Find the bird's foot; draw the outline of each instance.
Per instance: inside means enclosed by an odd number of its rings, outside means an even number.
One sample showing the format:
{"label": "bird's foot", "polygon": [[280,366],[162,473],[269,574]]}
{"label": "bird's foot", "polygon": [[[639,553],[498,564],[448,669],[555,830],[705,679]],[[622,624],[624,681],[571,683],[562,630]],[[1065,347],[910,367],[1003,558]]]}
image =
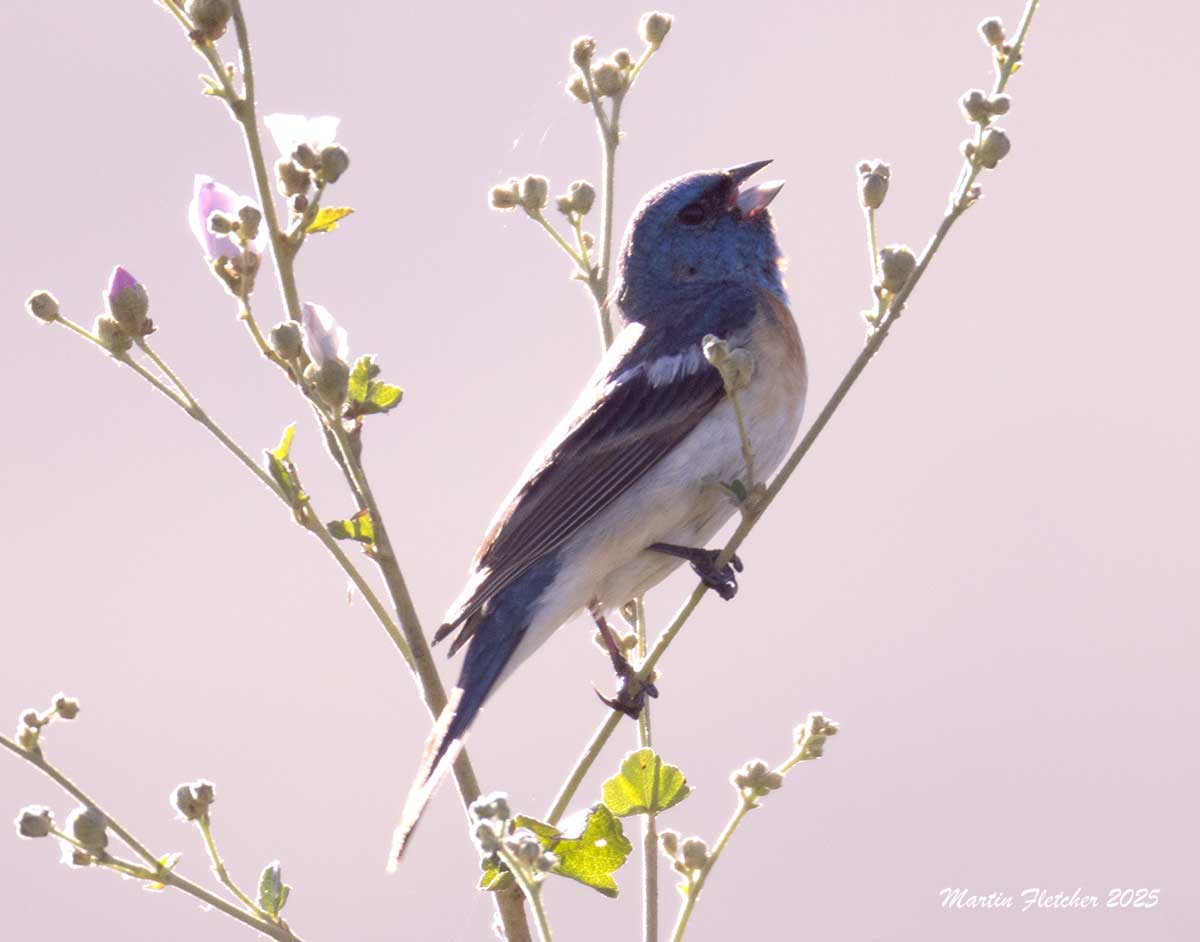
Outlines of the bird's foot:
{"label": "bird's foot", "polygon": [[744,568],[740,559],[735,553],[730,559],[728,563],[718,568],[716,564],[720,554],[719,550],[696,548],[664,543],[654,543],[648,549],[674,556],[688,561],[705,586],[716,591],[721,598],[727,601],[734,598],[738,589],[736,574],[742,572]]}
{"label": "bird's foot", "polygon": [[638,718],[644,706],[646,696],[658,697],[658,690],[652,682],[641,680],[635,670],[626,657],[616,637],[603,615],[593,607],[592,614],[620,684],[615,697],[606,697],[597,690],[597,696],[609,707],[634,719]]}

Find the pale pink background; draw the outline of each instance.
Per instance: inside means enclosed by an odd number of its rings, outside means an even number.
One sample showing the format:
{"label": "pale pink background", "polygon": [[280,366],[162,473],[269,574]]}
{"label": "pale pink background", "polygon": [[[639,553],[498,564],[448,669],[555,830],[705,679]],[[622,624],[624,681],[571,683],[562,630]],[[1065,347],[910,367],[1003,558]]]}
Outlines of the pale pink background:
{"label": "pale pink background", "polygon": [[[1046,2],[1013,88],[1013,153],[939,257],[902,323],[743,554],[748,566],[736,604],[707,600],[667,660],[654,722],[663,755],[686,769],[696,793],[663,823],[713,838],[733,806],[728,770],[755,756],[783,758],[793,724],[818,707],[844,724],[825,761],[801,768],[736,837],[697,910],[691,939],[1172,940],[1197,937],[1197,758],[1197,319],[1192,287],[1197,13],[1191,4],[1070,4]],[[302,405],[252,351],[184,225],[193,172],[249,186],[234,129],[218,105],[197,95],[199,62],[165,13],[143,4],[4,4],[0,19],[9,92],[5,99],[3,301],[5,657],[0,662],[0,714],[11,717],[62,688],[83,699],[81,720],[49,734],[49,753],[157,850],[183,850],[186,873],[207,879],[198,836],[173,819],[166,797],[178,782],[205,775],[219,785],[218,835],[234,873],[248,883],[275,856],[296,888],[287,915],[308,940],[486,939],[491,916],[454,794],[442,791],[401,875],[384,876],[386,842],[429,722],[395,653],[319,546],[204,434],[93,350],[19,312],[29,289],[52,287],[72,315],[90,321],[110,266],[127,264],[151,287],[159,347],[235,437],[257,452],[299,419],[297,459],[326,516],[350,509]],[[497,502],[576,391],[598,354],[590,304],[546,239],[524,220],[487,211],[485,188],[511,174],[540,170],[559,188],[599,168],[590,121],[561,91],[571,37],[592,30],[606,49],[633,44],[640,5],[304,3],[250,3],[263,109],[338,114],[355,163],[335,195],[360,213],[302,255],[302,293],[330,307],[408,392],[402,409],[370,425],[369,464],[426,626],[436,625]],[[618,225],[645,190],[678,172],[772,156],[788,185],[775,207],[798,319],[811,353],[813,415],[861,344],[866,262],[852,166],[865,156],[889,159],[895,183],[881,222],[884,241],[924,242],[959,164],[957,94],[990,78],[975,22],[996,12],[1015,25],[1019,2],[760,3],[676,3],[677,27],[628,104],[619,175]],[[470,746],[486,786],[508,790],[518,807],[541,813],[602,712],[590,688],[610,677],[579,623],[562,632],[486,709]],[[68,872],[51,845],[0,838],[0,903],[6,939],[240,939],[247,931],[173,893],[153,897],[105,872]],[[978,892],[1161,887],[1156,911],[942,912],[937,891],[951,884]],[[638,865],[628,865],[615,903],[565,881],[550,884],[548,903],[563,940],[635,938]],[[27,766],[0,759],[0,811],[48,800],[62,817],[71,805]],[[680,576],[648,601],[660,626],[692,583]],[[628,725],[586,786],[590,797],[634,740]],[[258,299],[265,322],[280,316],[269,278]],[[674,893],[665,877],[663,923],[674,920]]]}

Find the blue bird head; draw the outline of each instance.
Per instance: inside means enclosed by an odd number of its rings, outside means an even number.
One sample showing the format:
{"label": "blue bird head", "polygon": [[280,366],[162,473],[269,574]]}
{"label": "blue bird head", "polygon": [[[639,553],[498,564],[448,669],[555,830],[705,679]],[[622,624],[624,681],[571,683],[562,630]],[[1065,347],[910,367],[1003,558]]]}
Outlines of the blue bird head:
{"label": "blue bird head", "polygon": [[671,319],[674,313],[693,307],[695,301],[724,286],[765,289],[784,297],[778,244],[767,207],[783,185],[780,181],[750,187],[742,184],[771,161],[760,161],[724,170],[693,172],[665,183],[644,197],[629,224],[618,264],[619,283],[614,297],[625,320],[651,325]]}

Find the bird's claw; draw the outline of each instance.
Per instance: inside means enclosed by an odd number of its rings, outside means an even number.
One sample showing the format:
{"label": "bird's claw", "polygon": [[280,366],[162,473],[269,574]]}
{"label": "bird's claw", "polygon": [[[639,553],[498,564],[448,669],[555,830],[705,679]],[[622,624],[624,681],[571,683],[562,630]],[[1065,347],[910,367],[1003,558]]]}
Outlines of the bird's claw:
{"label": "bird's claw", "polygon": [[659,695],[657,687],[651,681],[640,681],[635,670],[626,663],[623,670],[617,670],[621,682],[615,697],[608,697],[596,690],[597,695],[602,702],[612,709],[634,719],[639,717],[644,706],[646,695],[655,698]]}
{"label": "bird's claw", "polygon": [[744,568],[740,559],[735,553],[724,566],[717,568],[716,563],[721,551],[715,550],[700,550],[696,558],[690,561],[692,567],[704,585],[713,590],[725,601],[731,600],[736,596],[738,589],[736,574],[742,572]]}

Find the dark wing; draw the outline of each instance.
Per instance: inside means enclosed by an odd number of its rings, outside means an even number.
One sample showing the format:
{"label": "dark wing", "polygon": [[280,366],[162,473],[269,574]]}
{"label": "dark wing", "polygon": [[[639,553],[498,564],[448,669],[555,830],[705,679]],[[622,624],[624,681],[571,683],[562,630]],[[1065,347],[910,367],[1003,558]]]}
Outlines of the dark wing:
{"label": "dark wing", "polygon": [[[593,397],[576,408],[576,417],[539,467],[529,475],[485,539],[475,561],[481,578],[435,637],[436,642],[470,619],[483,604],[546,554],[554,550],[608,506],[678,444],[725,395],[720,373],[704,360],[697,343],[695,350],[664,360],[647,361],[595,386]],[[471,623],[453,645],[452,651],[467,640],[471,632]]]}

